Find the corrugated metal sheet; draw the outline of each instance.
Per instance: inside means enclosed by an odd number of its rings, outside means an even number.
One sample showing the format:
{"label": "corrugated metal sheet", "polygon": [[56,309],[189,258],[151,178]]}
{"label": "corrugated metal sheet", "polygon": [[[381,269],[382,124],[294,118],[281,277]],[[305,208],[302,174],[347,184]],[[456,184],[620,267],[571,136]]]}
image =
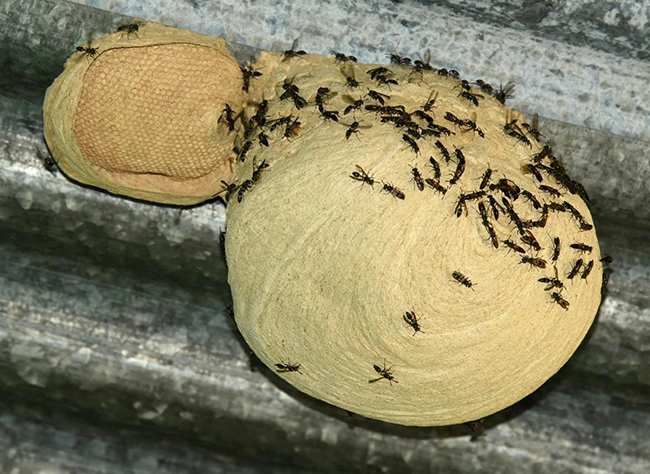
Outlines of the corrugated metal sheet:
{"label": "corrugated metal sheet", "polygon": [[[395,426],[353,416],[305,396],[255,364],[223,309],[228,300],[226,269],[219,251],[218,233],[224,226],[224,208],[218,201],[183,210],[124,199],[78,185],[44,168],[36,153],[44,150],[40,109],[45,88],[61,70],[66,55],[93,35],[114,30],[125,18],[63,1],[9,1],[2,5],[0,32],[0,321],[0,471],[22,474],[55,469],[60,473],[87,472],[225,472],[431,472],[646,473],[650,468],[647,449],[650,421],[650,211],[648,142],[542,118],[540,130],[552,140],[572,176],[582,181],[591,196],[594,220],[603,251],[616,257],[609,290],[593,329],[571,362],[539,390],[515,406],[485,420],[489,435],[471,443],[467,426],[423,429]],[[336,49],[353,52],[341,42]],[[243,47],[240,57],[253,51]]]}

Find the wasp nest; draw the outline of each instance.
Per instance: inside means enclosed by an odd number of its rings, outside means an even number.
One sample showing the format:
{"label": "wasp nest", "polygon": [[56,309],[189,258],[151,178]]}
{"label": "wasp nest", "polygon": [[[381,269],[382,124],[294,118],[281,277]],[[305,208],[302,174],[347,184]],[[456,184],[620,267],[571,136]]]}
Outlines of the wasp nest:
{"label": "wasp nest", "polygon": [[219,116],[227,100],[236,108],[242,108],[244,97],[239,76],[239,66],[228,51],[224,40],[154,24],[140,25],[136,23],[81,48],[67,61],[64,73],[59,76],[48,90],[44,106],[44,132],[52,154],[66,174],[83,183],[103,188],[115,193],[153,201],[177,204],[193,204],[210,198],[221,186],[220,181],[231,176],[232,140],[226,133],[228,128],[218,124]]}
{"label": "wasp nest", "polygon": [[[535,390],[562,367],[580,344],[593,321],[600,301],[603,268],[583,186],[569,178],[532,123],[503,106],[509,90],[494,90],[485,82],[467,83],[457,73],[394,57],[392,67],[356,64],[356,59],[339,54],[332,58],[291,50],[282,54],[262,53],[256,64],[239,68],[220,41],[152,25],[152,33],[137,39],[115,35],[74,56],[48,93],[45,110],[47,139],[64,171],[77,179],[123,194],[164,202],[195,203],[220,191],[228,204],[226,250],[237,326],[260,359],[301,391],[355,413],[395,423],[425,426],[453,424],[481,418],[507,407]],[[229,165],[236,159],[232,180]]]}
{"label": "wasp nest", "polygon": [[414,67],[360,65],[348,59],[293,54],[285,55],[263,54],[255,66],[263,75],[248,100],[258,106],[247,109],[247,130],[241,129],[242,152],[239,157],[235,182],[227,189],[227,257],[236,318],[239,329],[260,359],[301,391],[355,413],[400,424],[425,426],[453,424],[477,419],[503,409],[534,391],[562,367],[579,345],[594,319],[600,300],[602,274],[597,240],[581,184],[571,180],[549,148],[539,145],[539,131],[501,104],[507,91],[493,91],[483,82],[478,90],[452,72],[419,63]]}

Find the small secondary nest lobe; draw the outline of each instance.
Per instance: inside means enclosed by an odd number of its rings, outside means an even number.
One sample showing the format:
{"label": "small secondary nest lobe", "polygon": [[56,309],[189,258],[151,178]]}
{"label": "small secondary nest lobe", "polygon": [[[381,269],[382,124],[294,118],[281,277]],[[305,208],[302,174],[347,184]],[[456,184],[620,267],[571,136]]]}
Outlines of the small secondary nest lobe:
{"label": "small secondary nest lobe", "polygon": [[226,101],[239,108],[243,102],[239,67],[226,48],[224,40],[154,24],[146,24],[133,33],[118,32],[93,41],[90,55],[85,51],[76,53],[68,60],[65,71],[48,90],[44,107],[45,135],[53,154],[64,171],[74,179],[118,193],[138,198],[177,204],[191,204],[208,199],[219,189],[221,179],[228,179],[232,172],[232,143],[218,119]]}
{"label": "small secondary nest lobe", "polygon": [[[394,423],[427,426],[453,424],[481,418],[507,407],[534,391],[565,363],[583,339],[599,306],[602,276],[598,244],[588,208],[579,196],[568,192],[547,169],[553,165],[551,157],[540,158],[542,182],[521,166],[531,163],[542,148],[522,124],[523,118],[479,91],[478,106],[461,96],[460,80],[393,66],[387,76],[399,83],[378,85],[366,71],[380,66],[336,64],[334,59],[309,55],[284,60],[279,54],[263,53],[255,67],[266,79],[251,86],[251,102],[269,101],[265,125],[238,139],[240,145],[250,140],[244,161],[239,164],[229,201],[227,247],[229,274],[238,327],[259,358],[274,369],[277,363],[299,365],[300,371],[284,371],[281,376],[304,392],[352,412]],[[379,102],[367,96],[369,88],[386,95],[385,106],[401,106],[413,116],[433,95],[437,98],[427,114],[454,134],[418,138],[384,117],[392,115],[364,109]],[[316,101],[320,86],[332,92],[320,110]],[[460,120],[472,120],[477,127],[463,126],[445,119],[448,112]],[[350,88],[346,79],[351,67],[360,87]],[[574,279],[566,278],[579,258],[584,262]],[[412,118],[420,131],[430,128],[425,118]],[[288,86],[308,103],[303,104],[290,94],[280,101]],[[270,131],[278,119],[292,115],[291,122]],[[485,188],[479,189],[487,168],[494,170]],[[323,111],[338,111],[338,121],[325,119]],[[363,107],[343,113],[355,100],[363,100]],[[580,242],[592,248],[588,253],[569,246]],[[562,195],[554,197],[539,186],[557,188]],[[562,248],[554,261],[554,240],[559,237]],[[522,192],[529,191],[541,205],[539,210]],[[487,194],[462,201],[460,196],[482,191]],[[415,166],[425,182],[421,189],[413,174]],[[489,196],[502,208],[496,220]],[[524,255],[504,244],[505,239],[524,249]],[[255,139],[260,132],[268,137],[269,147]],[[508,133],[508,123],[529,142]],[[448,163],[436,142],[441,143],[451,156]],[[247,120],[257,112],[254,104],[247,109]],[[537,244],[521,240],[530,231]],[[547,288],[556,275],[562,286]],[[431,156],[440,168],[440,179],[430,161]],[[503,178],[515,183],[519,191],[512,191]],[[464,170],[460,171],[458,149],[464,158]],[[417,316],[417,329],[405,313]],[[297,119],[299,124],[287,134],[287,127]],[[479,203],[488,211],[484,218]]]}

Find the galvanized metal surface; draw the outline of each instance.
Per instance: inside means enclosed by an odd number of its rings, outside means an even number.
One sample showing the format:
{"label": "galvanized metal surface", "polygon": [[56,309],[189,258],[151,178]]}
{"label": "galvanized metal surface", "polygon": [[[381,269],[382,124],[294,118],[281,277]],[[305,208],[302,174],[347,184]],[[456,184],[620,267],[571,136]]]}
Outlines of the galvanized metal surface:
{"label": "galvanized metal surface", "polygon": [[125,19],[65,2],[9,2],[14,22],[0,24],[1,62],[0,82],[0,106],[0,467],[3,473],[32,474],[48,469],[63,473],[84,472],[353,472],[644,473],[650,470],[647,442],[650,419],[650,230],[648,143],[544,119],[541,131],[553,140],[571,174],[582,181],[591,195],[595,223],[603,251],[615,257],[610,288],[593,329],[571,362],[537,392],[513,407],[487,419],[488,435],[472,443],[468,427],[406,428],[357,418],[298,393],[263,367],[251,372],[251,358],[223,308],[228,299],[225,267],[219,253],[218,234],[224,225],[224,208],[217,201],[186,210],[131,201],[71,183],[59,173],[53,176],[42,167],[35,150],[43,148],[39,100],[67,56],[85,32],[110,31]]}

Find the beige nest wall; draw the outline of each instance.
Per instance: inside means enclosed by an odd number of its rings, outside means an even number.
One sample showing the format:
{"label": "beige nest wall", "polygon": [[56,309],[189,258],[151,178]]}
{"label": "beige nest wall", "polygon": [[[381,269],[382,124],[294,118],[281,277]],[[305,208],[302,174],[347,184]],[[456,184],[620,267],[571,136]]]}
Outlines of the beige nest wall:
{"label": "beige nest wall", "polygon": [[151,24],[140,28],[137,37],[117,33],[95,41],[93,54],[75,53],[48,92],[44,109],[46,139],[61,168],[72,178],[119,194],[163,203],[194,204],[220,193],[228,203],[226,250],[237,328],[262,361],[299,390],[357,414],[404,425],[435,426],[475,420],[505,408],[537,389],[570,358],[591,326],[601,299],[602,268],[596,234],[579,186],[568,178],[560,162],[537,141],[537,132],[521,115],[449,72],[395,66],[365,65],[319,55],[262,53],[250,70],[250,93],[242,91],[242,71],[221,40]]}
{"label": "beige nest wall", "polygon": [[[229,198],[227,248],[229,275],[238,326],[251,347],[268,366],[300,364],[299,371],[283,371],[282,376],[300,390],[347,410],[373,418],[408,425],[446,425],[478,419],[509,406],[537,389],[569,359],[590,327],[600,301],[601,269],[566,280],[577,259],[598,261],[599,253],[596,232],[580,230],[579,222],[569,211],[547,211],[546,226],[530,229],[541,250],[534,250],[523,241],[504,208],[502,191],[489,187],[506,178],[533,194],[541,205],[568,202],[590,221],[589,211],[581,198],[564,190],[559,198],[541,191],[538,185],[558,186],[548,175],[541,183],[521,170],[542,147],[533,139],[530,146],[504,133],[505,122],[520,117],[492,98],[479,98],[479,106],[459,98],[459,81],[430,72],[419,74],[407,68],[390,68],[399,85],[377,85],[366,73],[378,65],[345,65],[362,85],[351,90],[334,59],[310,55],[285,61],[273,54],[263,54],[256,66],[266,81],[259,82],[254,101],[269,100],[268,120],[290,115],[301,123],[292,136],[283,136],[284,128],[269,133],[270,147],[255,143],[236,172],[238,184],[250,178],[262,161],[269,165],[242,199]],[[418,139],[418,153],[404,138],[405,130],[364,109],[342,113],[355,100],[377,105],[367,94],[369,87],[386,95],[385,103],[419,111],[437,93],[435,104],[427,114],[452,134]],[[522,221],[538,221],[544,213],[521,195],[510,203]],[[339,122],[326,120],[313,103],[320,87],[332,90],[324,110],[339,110]],[[416,167],[424,179],[436,178],[430,156],[438,163],[444,194],[427,183],[419,190],[411,168]],[[468,200],[457,218],[459,197],[478,191],[487,168],[494,170],[484,196]],[[310,104],[298,110],[290,99],[279,100],[290,82]],[[458,118],[472,117],[483,134],[461,128],[443,118],[449,111]],[[495,248],[477,205],[484,204],[497,239]],[[373,186],[351,178],[358,165],[374,179]],[[540,278],[555,278],[555,267],[564,287],[547,290]],[[466,157],[465,169],[458,181],[450,185],[458,167],[457,148]],[[404,200],[381,190],[386,182],[404,192]],[[594,248],[587,256],[568,246],[577,241]],[[418,317],[419,332],[403,317],[407,311]],[[496,220],[488,199],[491,194],[502,209]],[[456,270],[473,283],[469,288],[452,278]],[[541,260],[545,269],[521,261],[524,256]],[[435,142],[440,141],[451,154],[448,164]],[[560,255],[553,261],[554,237],[560,238]],[[373,367],[385,365],[393,379],[389,380]],[[506,246],[506,239],[525,249],[524,255]],[[359,122],[358,134],[345,135],[353,121]],[[554,292],[569,304],[566,310],[553,297]],[[415,119],[425,130],[427,121]]]}

